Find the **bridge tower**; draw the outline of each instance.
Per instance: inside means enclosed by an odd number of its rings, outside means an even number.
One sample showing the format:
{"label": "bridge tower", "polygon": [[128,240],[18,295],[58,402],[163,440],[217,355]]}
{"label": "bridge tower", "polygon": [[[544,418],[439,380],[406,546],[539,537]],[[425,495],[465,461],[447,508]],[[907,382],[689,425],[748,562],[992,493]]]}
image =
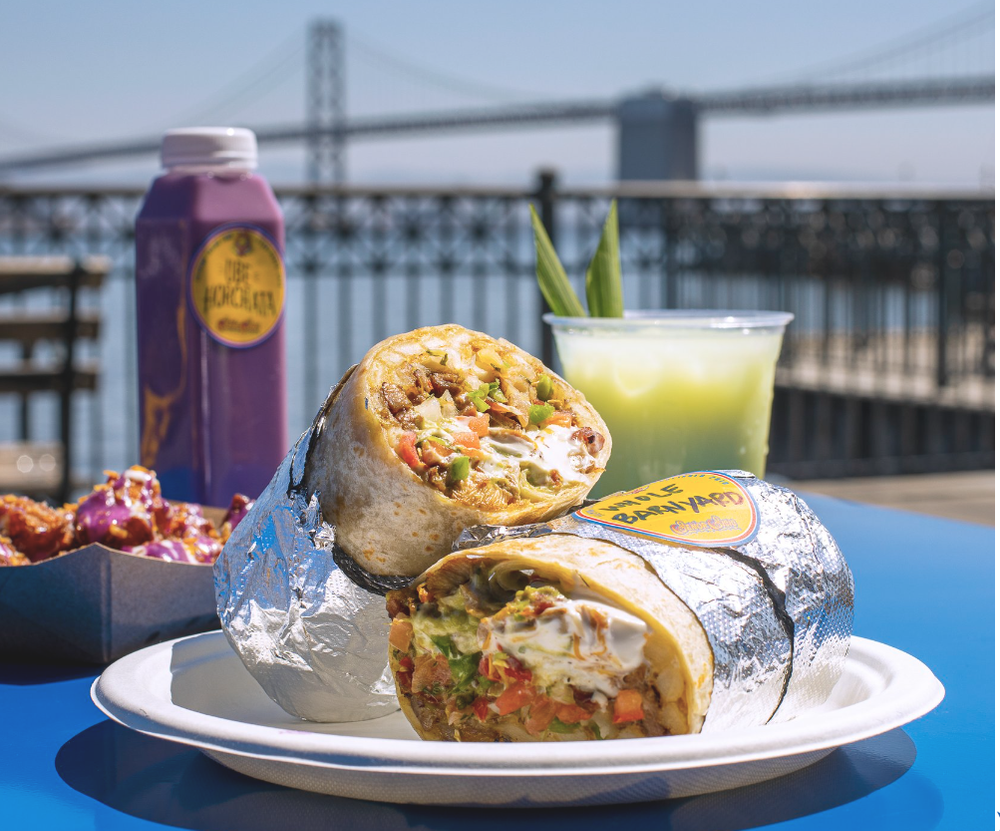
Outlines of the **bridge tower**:
{"label": "bridge tower", "polygon": [[307,180],[315,183],[344,182],[346,174],[346,144],[343,134],[338,132],[345,122],[345,69],[343,32],[337,20],[314,20],[309,26],[306,83],[307,122],[309,133],[307,140]]}
{"label": "bridge tower", "polygon": [[644,95],[626,98],[619,104],[617,112],[619,146],[618,165],[618,180],[693,180],[698,178],[698,110],[696,102],[688,98],[676,98],[658,90]]}

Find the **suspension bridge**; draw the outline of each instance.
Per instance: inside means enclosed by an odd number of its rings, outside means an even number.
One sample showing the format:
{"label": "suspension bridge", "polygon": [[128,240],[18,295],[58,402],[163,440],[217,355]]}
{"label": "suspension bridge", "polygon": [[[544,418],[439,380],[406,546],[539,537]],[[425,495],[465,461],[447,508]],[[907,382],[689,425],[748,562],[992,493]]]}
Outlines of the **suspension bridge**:
{"label": "suspension bridge", "polygon": [[[612,99],[541,101],[408,113],[348,117],[345,104],[346,57],[345,32],[334,20],[313,22],[304,43],[299,38],[278,59],[245,72],[245,84],[236,83],[206,116],[223,109],[228,102],[252,100],[255,90],[270,87],[306,52],[306,118],[298,123],[254,125],[260,145],[303,144],[308,148],[307,178],[314,182],[336,182],[345,180],[347,142],[420,135],[605,122],[617,125],[619,180],[698,179],[698,127],[705,117],[754,117],[813,112],[960,105],[986,105],[995,102],[995,77],[982,60],[974,60],[972,46],[988,35],[992,45],[995,15],[992,5],[962,12],[929,28],[845,59],[817,66],[781,83],[699,93],[656,89]],[[44,168],[120,160],[157,153],[161,136],[154,136],[48,149],[0,157],[0,176]],[[409,63],[361,42],[351,43],[363,55],[425,83],[483,97],[495,97],[500,90]]]}

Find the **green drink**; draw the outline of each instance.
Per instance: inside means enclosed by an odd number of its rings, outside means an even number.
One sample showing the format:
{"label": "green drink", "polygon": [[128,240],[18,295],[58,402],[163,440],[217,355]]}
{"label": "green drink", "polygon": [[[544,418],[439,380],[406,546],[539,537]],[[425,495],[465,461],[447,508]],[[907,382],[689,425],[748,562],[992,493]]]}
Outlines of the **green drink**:
{"label": "green drink", "polygon": [[609,467],[590,496],[604,495],[684,472],[708,469],[744,469],[762,478],[765,470],[775,369],[784,330],[793,315],[777,312],[655,311],[626,313],[625,318],[570,318],[546,315],[545,320],[552,325],[566,380],[582,392],[605,420],[612,435],[613,447]]}

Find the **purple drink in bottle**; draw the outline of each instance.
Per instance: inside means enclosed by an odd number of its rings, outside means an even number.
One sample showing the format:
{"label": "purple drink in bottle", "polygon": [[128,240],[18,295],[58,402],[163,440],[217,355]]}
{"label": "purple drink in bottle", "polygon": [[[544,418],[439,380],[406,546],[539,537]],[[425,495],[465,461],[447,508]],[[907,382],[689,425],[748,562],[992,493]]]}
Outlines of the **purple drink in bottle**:
{"label": "purple drink in bottle", "polygon": [[267,484],[287,451],[284,308],[285,294],[283,214],[266,180],[253,172],[257,163],[256,139],[252,131],[236,128],[194,128],[169,131],[164,137],[161,154],[166,173],[152,182],[136,222],[136,276],[141,464],[157,471],[166,498],[220,506],[228,506],[234,491],[256,496]]}

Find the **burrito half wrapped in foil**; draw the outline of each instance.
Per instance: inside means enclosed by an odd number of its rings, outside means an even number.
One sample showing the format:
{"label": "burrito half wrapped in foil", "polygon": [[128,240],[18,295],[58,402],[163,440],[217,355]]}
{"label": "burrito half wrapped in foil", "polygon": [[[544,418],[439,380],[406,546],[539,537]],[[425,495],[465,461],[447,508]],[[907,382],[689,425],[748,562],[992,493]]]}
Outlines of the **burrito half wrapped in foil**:
{"label": "burrito half wrapped in foil", "polygon": [[839,677],[848,646],[853,614],[853,581],[843,557],[817,518],[794,494],[738,471],[687,474],[604,500],[566,517],[533,528],[474,528],[459,541],[466,548],[438,562],[408,588],[389,594],[390,658],[403,711],[423,738],[463,740],[560,740],[654,736],[738,728],[787,719],[823,702]]}

